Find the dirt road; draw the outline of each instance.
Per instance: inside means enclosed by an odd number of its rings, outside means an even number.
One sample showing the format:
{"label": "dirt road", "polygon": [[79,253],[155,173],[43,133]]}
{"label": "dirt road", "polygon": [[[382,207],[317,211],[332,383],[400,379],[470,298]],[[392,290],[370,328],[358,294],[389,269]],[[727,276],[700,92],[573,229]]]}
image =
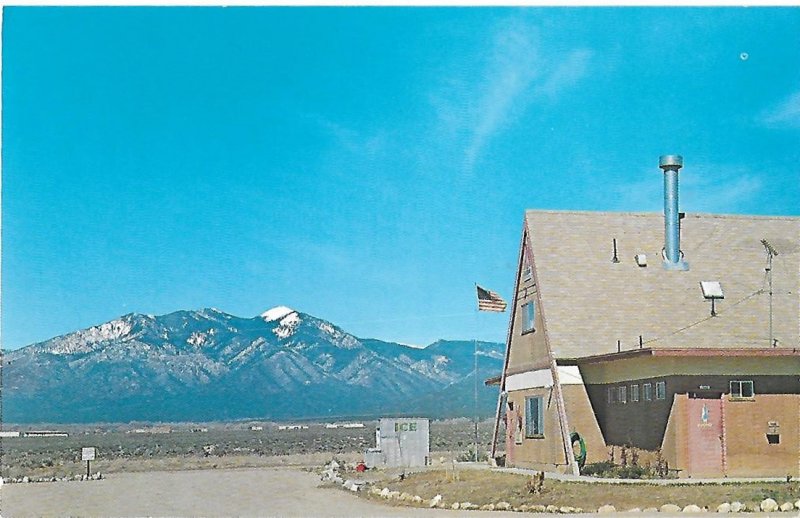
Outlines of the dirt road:
{"label": "dirt road", "polygon": [[[454,517],[458,514],[451,511],[394,507],[371,502],[335,489],[319,487],[319,478],[313,474],[289,468],[261,468],[254,469],[210,470],[113,474],[101,481],[16,484],[5,484],[0,491],[0,512],[4,518],[66,516],[234,516],[341,517],[364,516]],[[470,518],[482,516],[496,518],[513,513],[481,512],[469,512]]]}

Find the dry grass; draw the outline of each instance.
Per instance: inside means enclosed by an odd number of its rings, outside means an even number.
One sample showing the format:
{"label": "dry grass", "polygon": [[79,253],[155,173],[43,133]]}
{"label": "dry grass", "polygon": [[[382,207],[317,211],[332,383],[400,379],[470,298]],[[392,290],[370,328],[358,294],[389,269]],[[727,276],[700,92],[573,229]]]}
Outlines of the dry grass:
{"label": "dry grass", "polygon": [[[173,434],[146,434],[126,433],[133,425],[77,426],[42,425],[38,428],[64,428],[71,434],[67,438],[0,438],[0,472],[5,478],[69,476],[85,472],[85,464],[79,462],[81,447],[96,446],[98,459],[92,470],[106,473],[140,471],[220,468],[251,467],[282,465],[321,465],[335,457],[349,461],[360,460],[366,448],[374,446],[376,422],[367,421],[361,429],[326,429],[322,423],[308,423],[309,429],[281,432],[275,423],[260,423],[264,430],[254,431],[249,429],[249,423],[209,423],[207,432],[194,433],[190,431],[197,424],[173,424]],[[472,442],[473,426],[467,419],[431,422],[431,447],[435,459],[444,454],[449,462],[451,456],[463,453]],[[488,449],[493,425],[492,421],[483,421],[480,427],[481,441]],[[210,447],[212,451],[210,457],[204,450]]]}
{"label": "dry grass", "polygon": [[427,500],[440,493],[447,504],[466,501],[479,505],[506,501],[515,506],[535,504],[580,507],[586,510],[595,510],[605,504],[614,505],[619,511],[635,508],[659,507],[664,504],[671,503],[682,507],[693,504],[715,510],[718,505],[724,502],[739,501],[754,509],[764,498],[771,497],[779,503],[800,500],[800,483],[765,483],[682,485],[623,484],[613,485],[602,483],[565,482],[545,479],[543,493],[536,495],[529,494],[526,489],[527,476],[493,471],[466,469],[454,472],[450,469],[423,472],[407,475],[402,481],[396,478],[380,481],[375,485],[420,496]]}
{"label": "dry grass", "polygon": [[[238,455],[200,457],[167,457],[148,459],[124,458],[101,459],[91,463],[91,472],[108,474],[113,473],[223,469],[274,467],[318,467],[330,461],[335,456],[328,453],[313,453],[270,456]],[[26,470],[24,474],[32,478],[70,476],[85,473],[85,462],[75,461],[66,461],[56,466],[50,467],[39,467]],[[363,456],[356,453],[335,454],[336,459],[352,463],[359,461]],[[16,477],[21,476],[14,471],[3,473],[4,477]]]}

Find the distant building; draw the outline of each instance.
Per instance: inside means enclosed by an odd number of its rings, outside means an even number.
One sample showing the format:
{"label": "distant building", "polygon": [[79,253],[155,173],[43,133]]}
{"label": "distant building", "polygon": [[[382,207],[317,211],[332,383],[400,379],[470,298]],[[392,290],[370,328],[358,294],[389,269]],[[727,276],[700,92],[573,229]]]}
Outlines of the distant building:
{"label": "distant building", "polygon": [[430,461],[429,442],[429,420],[425,418],[381,418],[376,433],[376,447],[365,451],[365,464],[369,467],[385,466],[390,467],[408,467],[428,465]]}
{"label": "distant building", "polygon": [[6,438],[15,437],[19,437],[21,432],[17,431],[0,431],[0,437]]}
{"label": "distant building", "polygon": [[504,429],[506,465],[575,473],[579,463],[608,460],[610,448],[625,446],[660,452],[668,467],[681,477],[758,476],[800,476],[800,295],[800,218],[677,213],[677,157],[665,157],[665,214],[527,211],[524,218],[505,362],[501,378],[495,437]]}
{"label": "distant building", "polygon": [[152,426],[154,427],[139,428],[133,429],[128,433],[145,434],[165,434],[172,433],[172,428],[168,426]]}
{"label": "distant building", "polygon": [[364,428],[364,424],[362,423],[346,423],[342,425],[342,428],[349,429],[355,429]]}
{"label": "distant building", "polygon": [[301,430],[305,430],[309,428],[307,425],[279,425],[277,429],[282,431],[286,430],[293,431]]}
{"label": "distant building", "polygon": [[31,431],[26,431],[21,433],[23,437],[68,437],[69,433],[64,431],[48,430],[35,430]]}
{"label": "distant building", "polygon": [[250,426],[250,430],[253,431],[261,431],[263,430],[263,426],[257,425],[252,425],[254,426]]}

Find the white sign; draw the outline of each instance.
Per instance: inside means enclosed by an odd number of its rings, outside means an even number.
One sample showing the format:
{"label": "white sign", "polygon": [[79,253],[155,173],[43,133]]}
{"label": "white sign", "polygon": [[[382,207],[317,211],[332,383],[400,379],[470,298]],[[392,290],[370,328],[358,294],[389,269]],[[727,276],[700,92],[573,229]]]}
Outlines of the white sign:
{"label": "white sign", "polygon": [[94,447],[83,447],[81,453],[81,460],[84,461],[88,461],[95,460],[96,450]]}

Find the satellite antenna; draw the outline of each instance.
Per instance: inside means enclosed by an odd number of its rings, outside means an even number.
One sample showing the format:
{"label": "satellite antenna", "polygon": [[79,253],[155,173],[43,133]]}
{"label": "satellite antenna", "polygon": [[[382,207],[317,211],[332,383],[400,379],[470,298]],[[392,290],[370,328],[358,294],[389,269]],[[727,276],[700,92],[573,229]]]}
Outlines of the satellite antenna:
{"label": "satellite antenna", "polygon": [[769,344],[773,347],[777,347],[777,340],[773,340],[773,286],[772,273],[773,257],[779,255],[777,251],[768,240],[762,238],[761,243],[765,248],[767,255],[767,266],[765,270],[767,274],[769,287]]}
{"label": "satellite antenna", "polygon": [[715,309],[715,301],[718,300],[724,299],[723,291],[720,282],[716,281],[701,281],[700,285],[704,298],[711,301],[711,317],[717,316]]}

